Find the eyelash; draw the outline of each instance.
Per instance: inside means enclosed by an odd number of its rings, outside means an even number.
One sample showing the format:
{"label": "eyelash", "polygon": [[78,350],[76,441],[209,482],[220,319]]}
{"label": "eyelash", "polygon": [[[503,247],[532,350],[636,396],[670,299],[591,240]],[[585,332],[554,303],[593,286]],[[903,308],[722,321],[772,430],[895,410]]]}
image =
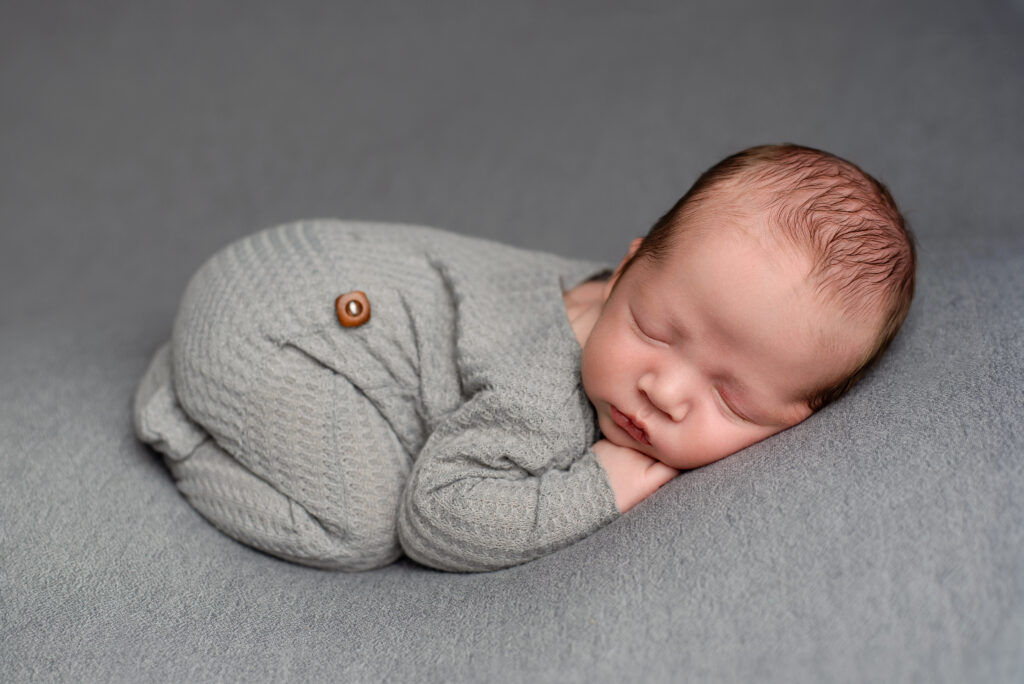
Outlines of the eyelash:
{"label": "eyelash", "polygon": [[[731,406],[716,388],[714,392],[718,401],[725,411],[739,420],[745,423],[750,423],[750,420],[731,407]],[[665,344],[665,343],[653,337],[643,330],[634,314],[630,310],[630,314],[634,327],[640,336],[657,344]]]}
{"label": "eyelash", "polygon": [[636,317],[631,311],[630,313],[633,324],[635,328],[642,337],[655,343],[660,344],[665,344],[665,343],[650,335],[640,326],[639,322]]}
{"label": "eyelash", "polygon": [[752,422],[732,408],[722,395],[721,392],[716,389],[714,392],[721,405],[725,408],[726,411],[744,423]]}

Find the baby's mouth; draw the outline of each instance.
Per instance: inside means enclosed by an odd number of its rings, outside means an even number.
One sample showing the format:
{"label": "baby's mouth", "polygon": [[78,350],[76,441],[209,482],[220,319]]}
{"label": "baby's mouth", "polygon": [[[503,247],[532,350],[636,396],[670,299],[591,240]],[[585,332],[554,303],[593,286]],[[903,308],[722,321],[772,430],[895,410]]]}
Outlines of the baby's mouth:
{"label": "baby's mouth", "polygon": [[619,427],[625,431],[636,441],[646,445],[650,445],[650,441],[645,431],[628,416],[620,411],[614,405],[609,405],[611,414],[613,420]]}

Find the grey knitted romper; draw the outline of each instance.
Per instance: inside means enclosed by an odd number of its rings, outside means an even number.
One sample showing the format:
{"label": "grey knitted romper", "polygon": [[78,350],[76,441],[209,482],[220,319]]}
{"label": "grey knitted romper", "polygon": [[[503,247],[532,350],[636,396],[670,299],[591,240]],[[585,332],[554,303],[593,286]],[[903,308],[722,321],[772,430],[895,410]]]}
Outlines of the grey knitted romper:
{"label": "grey knitted romper", "polygon": [[[419,226],[315,220],[274,227],[238,240],[212,256],[188,282],[169,341],[157,351],[135,395],[134,417],[137,435],[162,453],[181,493],[205,518],[231,537],[282,558],[321,567],[358,571],[382,566],[405,554],[434,568],[463,571],[491,570],[528,561],[578,540],[619,516],[607,476],[589,447],[601,436],[579,380],[579,346],[567,320],[561,293],[606,267]],[[360,327],[342,328],[333,307],[337,295],[354,290],[366,292],[372,308],[371,320]]]}

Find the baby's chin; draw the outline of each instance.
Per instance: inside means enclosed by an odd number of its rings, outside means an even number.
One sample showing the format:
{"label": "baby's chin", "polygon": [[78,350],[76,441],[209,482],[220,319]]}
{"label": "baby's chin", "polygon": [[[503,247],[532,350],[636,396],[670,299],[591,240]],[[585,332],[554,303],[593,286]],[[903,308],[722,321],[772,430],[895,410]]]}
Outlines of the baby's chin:
{"label": "baby's chin", "polygon": [[642,451],[635,442],[627,441],[619,439],[613,436],[604,435],[606,439],[613,444],[619,447],[632,449],[636,451]]}

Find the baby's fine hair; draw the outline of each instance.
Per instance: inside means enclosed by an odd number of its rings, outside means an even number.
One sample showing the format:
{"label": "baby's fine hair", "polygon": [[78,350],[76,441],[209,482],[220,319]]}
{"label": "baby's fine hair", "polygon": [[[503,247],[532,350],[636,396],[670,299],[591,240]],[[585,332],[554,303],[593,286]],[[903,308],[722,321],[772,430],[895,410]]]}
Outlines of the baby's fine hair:
{"label": "baby's fine hair", "polygon": [[812,278],[819,294],[852,316],[873,318],[881,313],[882,323],[873,344],[848,375],[830,386],[814,389],[808,398],[808,405],[815,411],[844,395],[884,353],[907,316],[915,288],[916,253],[913,236],[886,186],[851,162],[820,150],[791,144],[754,146],[724,159],[703,173],[688,191],[652,228],[627,266],[643,258],[661,262],[675,243],[675,237],[690,224],[690,220],[713,196],[725,194],[738,183],[761,191],[743,195],[763,202],[760,208],[769,212],[770,237],[782,237],[794,246],[806,249],[813,261]]}

